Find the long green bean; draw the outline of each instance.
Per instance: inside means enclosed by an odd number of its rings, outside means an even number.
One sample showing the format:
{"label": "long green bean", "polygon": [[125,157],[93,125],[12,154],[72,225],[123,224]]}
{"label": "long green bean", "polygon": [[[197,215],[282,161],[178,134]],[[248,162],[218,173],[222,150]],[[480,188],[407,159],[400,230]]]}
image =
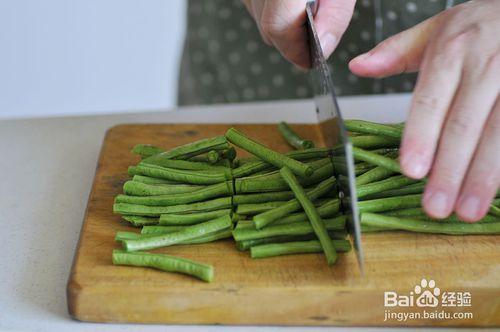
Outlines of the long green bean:
{"label": "long green bean", "polygon": [[169,206],[148,206],[135,204],[121,203],[115,203],[113,206],[113,212],[125,215],[133,215],[158,217],[163,214],[183,214],[197,212],[205,212],[232,208],[231,197],[224,197],[202,202]]}
{"label": "long green bean", "polygon": [[[163,234],[171,234],[177,231],[184,230],[187,226],[145,226],[148,228],[142,230],[141,233],[142,234],[132,233],[137,236],[133,237],[127,234],[128,237],[121,237],[120,241],[131,239],[138,239],[155,236]],[[199,244],[217,241],[218,240],[232,237],[232,231],[229,227],[208,235],[202,236],[192,239],[184,240],[176,244],[182,245],[191,244]],[[177,227],[177,230],[174,229]]]}
{"label": "long green bean", "polygon": [[[239,178],[235,179],[235,188],[236,194],[253,193],[276,191],[281,191],[289,189],[286,183],[282,178],[267,177],[262,176],[253,177]],[[306,187],[317,183],[331,177],[333,174],[333,163],[329,163],[316,170],[311,177],[305,178],[299,178],[300,184]]]}
{"label": "long green bean", "polygon": [[[257,229],[250,224],[242,224],[238,223],[238,225],[233,231],[233,236],[236,241],[243,241],[276,236],[285,236],[313,234],[315,231],[312,225],[309,221],[301,221],[292,223],[275,225],[270,225],[262,229]],[[345,230],[346,224],[346,216],[339,216],[331,219],[323,219],[322,222],[325,231],[340,231]]]}
{"label": "long green bean", "polygon": [[410,195],[398,197],[393,197],[362,201],[360,201],[358,205],[360,213],[369,212],[380,212],[392,210],[408,208],[419,207],[421,204],[422,195],[418,194],[419,195]]}
{"label": "long green bean", "polygon": [[393,171],[384,167],[378,166],[356,177],[356,184],[358,185],[362,185],[381,180],[385,179],[396,173],[396,172]]}
{"label": "long green bean", "polygon": [[155,225],[159,223],[159,218],[147,217],[142,216],[126,215],[122,215],[122,218],[136,227],[141,227],[147,225]]}
{"label": "long green bean", "polygon": [[[339,212],[340,204],[339,200],[335,198],[336,199],[331,199],[327,201],[323,204],[316,208],[318,212],[322,218],[328,218],[336,216]],[[307,221],[307,215],[303,211],[298,213],[294,213],[279,219],[272,223],[272,225],[286,224],[301,221]]]}
{"label": "long green bean", "polygon": [[500,234],[500,222],[480,223],[442,223],[415,219],[401,218],[365,212],[361,214],[361,224],[363,225],[395,230],[402,230],[425,233],[432,233],[456,235],[479,234]]}
{"label": "long green bean", "polygon": [[[241,251],[245,251],[249,249],[254,246],[265,244],[277,243],[292,242],[302,241],[317,240],[316,234],[312,233],[311,234],[301,235],[289,235],[268,237],[249,240],[241,241],[237,241],[236,244],[237,249]],[[329,231],[328,234],[333,240],[338,239],[345,239],[347,235],[347,231]]]}
{"label": "long green bean", "polygon": [[[270,224],[275,221],[288,215],[293,212],[297,211],[301,208],[301,204],[298,198],[295,198],[276,208],[262,213],[257,215],[253,217],[253,221],[257,229],[260,229]],[[331,177],[332,178],[327,179],[322,182],[315,188],[307,192],[307,196],[309,200],[313,201],[322,196],[333,190],[335,183],[335,178]]]}
{"label": "long green bean", "polygon": [[132,179],[132,181],[136,182],[140,182],[142,183],[155,185],[156,184],[180,184],[180,183],[175,181],[163,179],[152,177],[140,175],[134,175]]}
{"label": "long green bean", "polygon": [[123,187],[124,193],[128,195],[139,196],[169,195],[170,194],[179,194],[197,191],[204,187],[203,186],[180,184],[147,184],[142,182],[132,181],[126,181]]}
{"label": "long green bean", "polygon": [[185,183],[203,185],[214,184],[230,180],[230,173],[223,171],[197,171],[172,169],[154,165],[144,164],[145,165],[129,166],[129,172],[133,175],[143,175]]}
{"label": "long green bean", "polygon": [[380,124],[372,122],[360,120],[345,120],[346,129],[352,132],[356,132],[365,134],[392,137],[397,139],[401,139],[403,130],[401,128],[388,125]]}
{"label": "long green bean", "polygon": [[355,147],[352,148],[353,154],[355,159],[365,161],[372,164],[386,168],[394,172],[401,173],[401,170],[398,161],[392,159],[384,156],[379,155],[375,153]]}
{"label": "long green bean", "polygon": [[[279,171],[283,178],[297,197],[297,199],[308,217],[311,226],[318,238],[325,254],[328,264],[330,265],[334,264],[337,258],[337,254],[333,245],[332,241],[328,235],[327,229],[316,208],[313,204],[293,173],[292,173],[286,166]],[[290,223],[284,226],[290,227]],[[278,227],[283,225],[279,225]]]}
{"label": "long green bean", "polygon": [[353,146],[356,147],[366,149],[391,148],[399,148],[400,142],[398,139],[380,136],[354,136],[350,138]]}
{"label": "long green bean", "polygon": [[212,266],[186,259],[163,254],[157,254],[141,252],[136,252],[132,253],[114,249],[112,254],[113,264],[116,265],[123,265],[145,267],[149,267],[169,272],[177,272],[193,276],[207,282],[211,282],[214,277],[214,270]]}
{"label": "long green bean", "polygon": [[[251,258],[266,258],[284,255],[308,253],[318,253],[323,251],[322,247],[319,241],[315,240],[308,241],[266,244],[250,247]],[[347,252],[351,250],[351,243],[347,240],[332,240],[333,246],[337,252]]]}
{"label": "long green bean", "polygon": [[278,129],[287,143],[291,145],[293,147],[297,149],[304,149],[313,148],[314,146],[314,142],[310,140],[304,139],[301,138],[288,124],[284,122],[280,122],[278,125]]}
{"label": "long green bean", "polygon": [[403,175],[397,175],[399,176],[394,176],[384,180],[363,185],[358,185],[356,189],[358,198],[362,198],[371,194],[376,194],[388,190],[393,189],[400,188],[404,186],[418,182],[419,180],[412,179],[407,177]]}
{"label": "long green bean", "polygon": [[221,150],[228,149],[230,146],[224,136],[218,136],[212,138],[204,139],[177,147],[167,151],[161,153],[161,158],[176,159],[188,159],[193,157],[207,152],[211,150]]}
{"label": "long green bean", "polygon": [[153,206],[165,206],[185,204],[198,202],[218,197],[232,194],[232,182],[226,182],[203,187],[195,191],[183,193],[162,195],[146,196],[117,195],[115,199],[115,203],[126,203]]}
{"label": "long green bean", "polygon": [[285,202],[287,201],[269,201],[271,202],[257,203],[239,204],[236,209],[236,213],[240,215],[254,215],[275,209],[282,206],[287,203]]}
{"label": "long green bean", "polygon": [[388,190],[384,190],[384,191],[364,196],[363,199],[364,200],[383,198],[389,197],[400,196],[415,194],[422,194],[425,187],[425,182],[419,182],[410,185],[404,186],[400,188]]}
{"label": "long green bean", "polygon": [[156,236],[138,239],[139,240],[127,240],[121,241],[125,250],[130,251],[146,250],[151,249],[173,245],[184,241],[196,239],[205,236],[211,235],[219,231],[226,229],[231,229],[232,225],[232,221],[230,216],[225,215],[212,220],[195,225],[188,226],[174,233],[164,234]]}
{"label": "long green bean", "polygon": [[159,225],[191,225],[196,224],[210,220],[214,219],[221,216],[226,215],[231,216],[231,209],[221,209],[212,211],[195,213],[183,214],[162,214],[159,219]]}
{"label": "long green bean", "polygon": [[228,140],[234,144],[278,168],[285,166],[289,167],[295,174],[305,177],[312,175],[314,171],[312,167],[301,162],[293,159],[287,156],[272,150],[263,145],[262,144],[252,140],[233,128],[230,128],[225,135]]}
{"label": "long green bean", "polygon": [[132,153],[137,154],[144,158],[146,158],[157,154],[165,151],[164,149],[153,145],[147,144],[136,144],[132,150]]}
{"label": "long green bean", "polygon": [[151,165],[155,165],[167,168],[179,169],[184,170],[201,170],[199,171],[208,170],[224,170],[223,166],[212,165],[206,162],[198,162],[187,160],[170,159],[161,154],[157,154],[142,160],[139,164],[142,165],[147,164]]}
{"label": "long green bean", "polygon": [[270,192],[255,194],[251,194],[233,195],[233,204],[237,205],[240,204],[249,204],[262,203],[276,201],[286,201],[291,199],[294,197],[293,192],[289,191],[282,191],[278,192]]}

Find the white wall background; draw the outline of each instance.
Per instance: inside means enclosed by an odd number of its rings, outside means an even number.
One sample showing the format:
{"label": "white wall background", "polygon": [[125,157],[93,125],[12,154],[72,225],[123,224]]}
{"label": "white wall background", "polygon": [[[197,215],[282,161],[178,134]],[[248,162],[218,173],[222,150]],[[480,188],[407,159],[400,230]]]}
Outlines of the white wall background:
{"label": "white wall background", "polygon": [[178,65],[185,29],[185,0],[0,0],[0,118],[32,117],[120,112],[174,107],[176,100]]}

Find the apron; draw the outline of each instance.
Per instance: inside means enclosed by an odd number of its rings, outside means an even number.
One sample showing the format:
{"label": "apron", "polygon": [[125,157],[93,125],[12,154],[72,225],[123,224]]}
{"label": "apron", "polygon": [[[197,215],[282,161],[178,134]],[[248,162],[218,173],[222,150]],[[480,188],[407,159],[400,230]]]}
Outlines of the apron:
{"label": "apron", "polygon": [[[313,93],[309,85],[307,73],[300,71],[282,57],[279,52],[262,41],[255,23],[240,0],[189,0],[187,12],[187,27],[179,78],[178,105],[226,103],[284,99],[311,98]],[[381,41],[426,19],[453,5],[464,1],[438,0],[358,0],[349,26],[337,48],[328,60],[332,73],[335,89],[338,95],[378,94],[385,93],[411,92],[415,84],[416,74],[404,74],[382,79],[360,78],[350,72],[347,65],[350,59],[371,49]]]}

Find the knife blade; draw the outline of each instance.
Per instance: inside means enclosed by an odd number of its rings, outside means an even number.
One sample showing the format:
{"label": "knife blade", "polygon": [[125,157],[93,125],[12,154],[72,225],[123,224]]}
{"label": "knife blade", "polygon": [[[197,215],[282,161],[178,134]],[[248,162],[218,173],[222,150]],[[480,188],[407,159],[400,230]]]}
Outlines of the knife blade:
{"label": "knife blade", "polygon": [[317,0],[306,2],[306,25],[308,34],[311,65],[310,77],[314,93],[314,98],[320,131],[327,147],[331,148],[332,154],[340,157],[335,159],[342,163],[341,167],[334,167],[334,175],[337,181],[338,196],[341,202],[341,211],[348,217],[348,229],[356,254],[359,267],[362,275],[364,274],[364,258],[361,241],[361,232],[355,182],[354,161],[352,150],[352,143],[347,135],[347,131],[337,101],[330,70],[323,54],[314,23],[314,16],[319,5]]}

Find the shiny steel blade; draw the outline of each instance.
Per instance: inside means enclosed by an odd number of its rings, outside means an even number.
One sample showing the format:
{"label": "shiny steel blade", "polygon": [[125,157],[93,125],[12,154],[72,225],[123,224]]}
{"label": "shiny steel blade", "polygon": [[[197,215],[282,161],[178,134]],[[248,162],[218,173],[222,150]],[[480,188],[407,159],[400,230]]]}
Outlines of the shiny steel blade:
{"label": "shiny steel blade", "polygon": [[342,212],[347,216],[349,233],[353,242],[359,266],[362,274],[364,273],[364,261],[361,240],[361,234],[355,182],[354,163],[352,151],[352,143],[348,137],[335,94],[329,68],[323,55],[318,36],[315,29],[314,22],[314,15],[317,8],[317,1],[309,1],[306,6],[307,22],[307,27],[309,39],[310,56],[312,65],[311,78],[315,96],[316,111],[321,132],[326,145],[332,149],[335,158],[334,169],[334,174],[337,180]]}

